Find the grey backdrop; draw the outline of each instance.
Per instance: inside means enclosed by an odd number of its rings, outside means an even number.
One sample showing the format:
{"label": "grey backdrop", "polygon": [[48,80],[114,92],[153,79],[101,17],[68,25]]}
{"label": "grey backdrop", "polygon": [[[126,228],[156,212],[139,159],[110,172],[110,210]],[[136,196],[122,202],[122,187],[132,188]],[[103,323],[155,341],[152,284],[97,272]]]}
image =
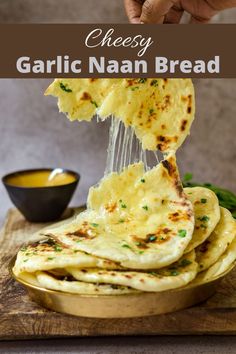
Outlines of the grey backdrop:
{"label": "grey backdrop", "polygon": [[[74,169],[80,172],[82,177],[78,190],[73,200],[74,206],[83,203],[86,199],[88,188],[102,176],[104,170],[108,137],[108,123],[70,123],[64,115],[58,113],[55,99],[48,97],[44,97],[43,93],[50,80],[10,80],[0,80],[0,152],[1,156],[0,175],[19,169],[46,166],[59,166]],[[178,154],[179,164],[182,171],[192,171],[197,180],[214,182],[236,191],[235,177],[236,147],[235,133],[236,129],[236,112],[235,99],[236,95],[235,80],[231,79],[211,80],[205,79],[196,81],[197,109],[197,115],[191,131],[191,136],[180,150]],[[84,1],[79,0],[0,0],[0,22],[126,22],[121,0],[88,0]],[[6,193],[1,184],[0,220],[2,220],[7,210],[11,205]],[[236,9],[219,14],[214,20],[220,22],[235,22]]]}

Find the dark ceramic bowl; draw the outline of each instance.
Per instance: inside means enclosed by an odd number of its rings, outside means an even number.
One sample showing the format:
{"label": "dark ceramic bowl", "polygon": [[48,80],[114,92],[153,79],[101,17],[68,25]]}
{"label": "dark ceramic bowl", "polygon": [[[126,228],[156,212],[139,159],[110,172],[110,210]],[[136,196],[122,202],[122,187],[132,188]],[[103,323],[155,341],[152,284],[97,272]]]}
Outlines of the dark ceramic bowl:
{"label": "dark ceramic bowl", "polygon": [[26,182],[22,187],[22,183],[16,181],[21,180],[20,179],[35,173],[48,173],[48,175],[56,169],[44,168],[39,169],[35,169],[19,171],[5,175],[2,179],[2,181],[7,191],[12,202],[28,221],[33,222],[47,222],[59,219],[67,207],[74,193],[80,179],[80,175],[78,173],[68,170],[60,169],[61,176],[58,177],[62,178],[65,176],[70,176],[70,180],[67,184],[65,181],[60,184],[47,186],[46,184],[41,186],[32,186],[32,182],[28,187]]}

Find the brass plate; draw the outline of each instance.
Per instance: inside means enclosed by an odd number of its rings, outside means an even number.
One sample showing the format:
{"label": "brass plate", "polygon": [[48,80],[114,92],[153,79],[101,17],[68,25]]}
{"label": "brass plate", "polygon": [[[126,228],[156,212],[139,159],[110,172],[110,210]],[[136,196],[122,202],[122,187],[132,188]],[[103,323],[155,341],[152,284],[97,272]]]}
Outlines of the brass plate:
{"label": "brass plate", "polygon": [[9,269],[12,277],[26,288],[31,299],[40,305],[46,308],[54,311],[68,314],[78,316],[94,318],[125,318],[149,316],[168,313],[183,309],[204,301],[215,293],[217,286],[224,276],[230,272],[233,268],[234,264],[224,273],[214,279],[205,283],[167,291],[159,292],[141,292],[136,294],[116,295],[81,295],[45,289],[28,283],[15,276],[12,270],[16,257],[10,262]]}

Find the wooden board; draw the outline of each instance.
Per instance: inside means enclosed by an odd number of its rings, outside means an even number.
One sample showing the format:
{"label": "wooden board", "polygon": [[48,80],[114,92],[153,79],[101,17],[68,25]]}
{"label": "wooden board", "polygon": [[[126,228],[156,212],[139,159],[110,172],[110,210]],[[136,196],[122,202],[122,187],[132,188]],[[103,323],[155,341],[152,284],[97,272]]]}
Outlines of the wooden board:
{"label": "wooden board", "polygon": [[71,316],[53,312],[40,307],[31,301],[23,287],[11,278],[8,271],[8,264],[10,260],[15,254],[22,243],[26,241],[33,233],[46,225],[28,223],[15,209],[11,209],[8,213],[5,224],[0,235],[0,339],[23,339],[58,337],[116,335],[166,335],[173,334],[177,335],[196,334],[236,334],[236,269],[231,272],[221,284],[216,294],[206,302],[200,305],[184,310],[169,314],[139,318],[125,319],[94,319]]}

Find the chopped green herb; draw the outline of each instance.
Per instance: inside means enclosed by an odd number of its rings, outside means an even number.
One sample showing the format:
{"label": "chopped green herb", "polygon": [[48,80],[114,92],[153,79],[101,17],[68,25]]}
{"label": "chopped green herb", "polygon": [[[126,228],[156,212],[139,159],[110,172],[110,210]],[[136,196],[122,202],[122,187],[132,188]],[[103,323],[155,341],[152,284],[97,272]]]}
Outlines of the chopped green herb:
{"label": "chopped green herb", "polygon": [[96,101],[92,100],[90,101],[92,105],[93,104],[97,109],[98,107],[98,105]]}
{"label": "chopped green herb", "polygon": [[127,244],[123,244],[122,247],[125,248],[131,249],[131,247]]}
{"label": "chopped green herb", "polygon": [[91,226],[96,227],[98,227],[100,225],[96,223],[91,223]]}
{"label": "chopped green herb", "polygon": [[28,260],[29,259],[25,259],[24,261],[23,259],[23,262],[27,262]]}
{"label": "chopped green herb", "polygon": [[78,253],[80,251],[78,250],[73,250],[74,253]]}
{"label": "chopped green herb", "polygon": [[137,86],[134,87],[131,87],[132,92],[133,91],[135,91],[140,88]]}
{"label": "chopped green herb", "polygon": [[198,220],[206,222],[209,221],[210,218],[208,216],[204,215],[204,216],[198,218]]}
{"label": "chopped green herb", "polygon": [[122,199],[120,199],[119,202],[122,203]]}
{"label": "chopped green herb", "polygon": [[140,251],[137,253],[142,254],[144,253],[144,251]]}
{"label": "chopped green herb", "polygon": [[186,173],[183,178],[183,182],[187,182],[191,180],[193,177],[192,173]]}
{"label": "chopped green herb", "polygon": [[142,178],[141,181],[143,183],[147,182],[145,180],[145,179]]}
{"label": "chopped green herb", "polygon": [[149,109],[149,113],[151,116],[154,112],[154,109]]}
{"label": "chopped green herb", "polygon": [[64,83],[60,82],[60,88],[64,91],[68,93],[71,93],[73,91],[69,88],[67,87],[69,86],[62,84]]}
{"label": "chopped green herb", "polygon": [[147,211],[148,211],[148,206],[146,205],[141,207],[143,208],[143,209]]}
{"label": "chopped green herb", "polygon": [[55,259],[55,257],[48,257],[47,260],[49,261]]}
{"label": "chopped green herb", "polygon": [[183,259],[182,261],[181,259],[180,266],[183,267],[184,267],[191,264],[192,262],[191,261],[187,259]]}
{"label": "chopped green herb", "polygon": [[121,204],[121,208],[125,209],[126,208],[127,208],[126,204]]}
{"label": "chopped green herb", "polygon": [[183,229],[179,230],[178,231],[178,236],[183,238],[186,237],[187,233],[187,231]]}
{"label": "chopped green herb", "polygon": [[148,273],[152,275],[154,276],[157,276],[158,274],[156,272],[152,271]]}
{"label": "chopped green herb", "polygon": [[143,244],[140,242],[136,242],[134,243],[138,246],[141,246]]}
{"label": "chopped green herb", "polygon": [[202,224],[200,226],[201,228],[205,228],[206,230],[207,226],[203,224]]}
{"label": "chopped green herb", "polygon": [[126,221],[124,219],[120,219],[119,222],[120,223],[124,223]]}
{"label": "chopped green herb", "polygon": [[150,235],[148,238],[149,243],[150,242],[153,242],[157,240],[157,236],[153,235]]}
{"label": "chopped green herb", "polygon": [[30,256],[31,254],[32,253],[28,252],[24,254],[27,256]]}
{"label": "chopped green herb", "polygon": [[54,249],[56,252],[61,252],[62,250],[62,248],[60,246],[56,245],[55,244]]}
{"label": "chopped green herb", "polygon": [[171,276],[176,276],[180,274],[177,270],[172,270],[170,273]]}
{"label": "chopped green herb", "polygon": [[207,204],[207,199],[206,198],[202,198],[201,201],[201,203],[205,204],[206,202]]}
{"label": "chopped green herb", "polygon": [[146,83],[147,79],[143,78],[141,78],[141,80],[140,78],[138,82],[141,83]]}
{"label": "chopped green herb", "polygon": [[25,252],[27,249],[26,245],[25,247],[24,245],[20,250],[20,251]]}
{"label": "chopped green herb", "polygon": [[158,85],[158,80],[152,80],[151,82],[151,86],[157,87]]}

